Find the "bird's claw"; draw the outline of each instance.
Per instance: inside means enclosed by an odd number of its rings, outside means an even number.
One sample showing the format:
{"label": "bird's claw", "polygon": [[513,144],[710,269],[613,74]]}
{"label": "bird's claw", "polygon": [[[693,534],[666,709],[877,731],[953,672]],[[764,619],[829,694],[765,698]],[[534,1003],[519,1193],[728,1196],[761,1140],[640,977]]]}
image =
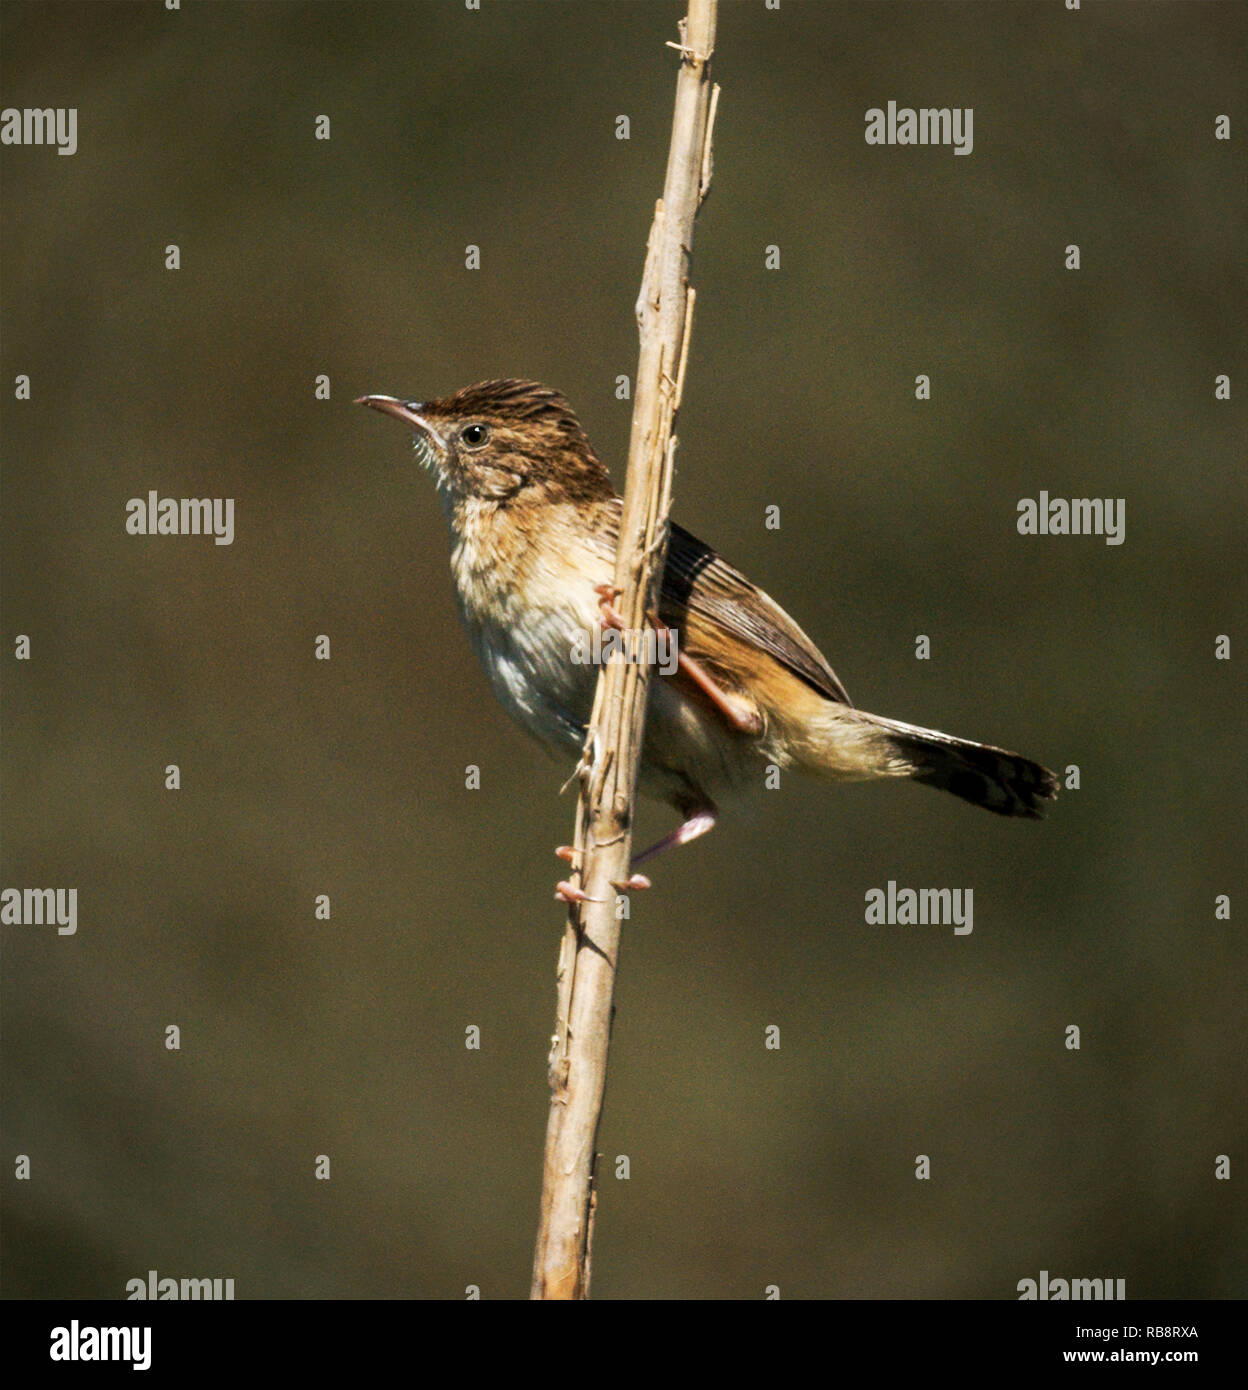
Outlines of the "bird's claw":
{"label": "bird's claw", "polygon": [[624,627],[623,619],[614,606],[614,600],[620,596],[623,591],[612,584],[603,583],[595,586],[594,592],[599,595],[599,607],[603,616],[604,626],[622,631]]}
{"label": "bird's claw", "polygon": [[557,901],[561,901],[568,904],[589,903],[602,903],[602,899],[593,897],[587,894],[567,881],[560,881],[556,886],[554,897]]}

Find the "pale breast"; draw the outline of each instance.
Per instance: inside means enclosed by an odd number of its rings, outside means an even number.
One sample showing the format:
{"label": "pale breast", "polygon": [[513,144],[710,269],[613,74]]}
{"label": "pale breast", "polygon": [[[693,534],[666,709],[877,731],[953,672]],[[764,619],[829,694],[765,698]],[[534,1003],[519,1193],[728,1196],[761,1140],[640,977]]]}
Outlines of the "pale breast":
{"label": "pale breast", "polygon": [[[535,544],[505,523],[495,504],[478,504],[477,524],[459,528],[452,561],[461,612],[473,646],[501,703],[524,728],[548,746],[576,755],[583,746],[599,668],[584,656],[595,653],[594,636],[603,626],[596,586],[612,582],[611,556],[578,541],[571,525],[554,528],[560,543]],[[757,772],[757,762],[741,738],[699,700],[687,698],[669,679],[657,673],[652,677],[641,781],[646,794],[680,806],[717,797]]]}
{"label": "pale breast", "polygon": [[461,526],[451,560],[461,611],[471,641],[502,704],[525,728],[546,743],[579,750],[592,706],[597,667],[573,660],[601,619],[594,587],[611,579],[607,560],[573,545],[537,544],[514,526],[495,504],[476,504],[475,525]]}

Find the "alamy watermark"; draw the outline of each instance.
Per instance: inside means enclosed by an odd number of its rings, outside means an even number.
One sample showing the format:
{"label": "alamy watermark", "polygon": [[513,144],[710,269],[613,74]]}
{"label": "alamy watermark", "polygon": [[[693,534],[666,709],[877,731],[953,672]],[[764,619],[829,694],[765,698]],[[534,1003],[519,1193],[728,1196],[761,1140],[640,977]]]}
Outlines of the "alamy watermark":
{"label": "alamy watermark", "polygon": [[1125,539],[1126,498],[1052,498],[1043,490],[1037,499],[1023,498],[1017,504],[1017,531],[1025,535],[1102,535],[1107,545],[1121,545]]}
{"label": "alamy watermark", "polygon": [[151,1327],[99,1327],[81,1324],[76,1319],[67,1324],[51,1328],[49,1356],[53,1362],[78,1361],[90,1362],[121,1361],[131,1362],[133,1370],[148,1370],[151,1365]]}
{"label": "alamy watermark", "polygon": [[135,497],[126,502],[126,532],[133,535],[213,535],[215,545],[231,545],[234,538],[234,498],[160,498],[156,490],[150,490],[146,499]]}
{"label": "alamy watermark", "polygon": [[1121,1301],[1125,1299],[1125,1279],[1079,1278],[1069,1279],[1050,1276],[1047,1270],[1041,1270],[1039,1279],[1025,1278],[1018,1282],[1019,1301]]}
{"label": "alamy watermark", "polygon": [[673,676],[679,668],[678,635],[674,629],[648,627],[640,632],[610,626],[577,633],[572,642],[571,661],[579,665],[603,665],[619,653],[629,664],[643,664],[655,666],[663,676]]}
{"label": "alamy watermark", "polygon": [[58,935],[71,936],[77,932],[77,889],[6,888],[0,891],[0,925],[57,925]]}
{"label": "alamy watermark", "polygon": [[872,108],[865,112],[865,142],[872,145],[951,145],[956,156],[970,155],[973,151],[973,108],[899,108],[895,101],[889,100],[886,109]]}
{"label": "alamy watermark", "polygon": [[899,888],[896,882],[889,880],[886,889],[872,888],[866,892],[865,920],[868,924],[953,926],[954,935],[969,935],[973,930],[973,889]]}
{"label": "alamy watermark", "polygon": [[77,149],[77,108],[4,108],[0,113],[0,145],[56,145],[58,154],[62,156],[73,155]]}
{"label": "alamy watermark", "polygon": [[235,1296],[233,1278],[188,1278],[160,1277],[156,1270],[149,1270],[146,1279],[139,1277],[129,1280],[126,1285],[127,1300],[194,1301],[233,1301]]}

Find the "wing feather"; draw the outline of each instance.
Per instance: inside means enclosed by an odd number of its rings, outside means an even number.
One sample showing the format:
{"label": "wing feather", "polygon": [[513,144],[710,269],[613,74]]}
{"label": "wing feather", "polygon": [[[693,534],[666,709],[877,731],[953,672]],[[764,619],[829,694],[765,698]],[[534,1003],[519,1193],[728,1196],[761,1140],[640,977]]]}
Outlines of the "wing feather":
{"label": "wing feather", "polygon": [[[661,589],[660,618],[686,635],[686,614],[690,614],[773,658],[825,698],[852,707],[852,701],[830,665],[814,643],[786,612],[709,546],[675,523],[671,523],[666,566]],[[608,510],[613,555],[618,538],[620,505],[618,498]],[[698,657],[697,650],[688,650],[689,656]]]}

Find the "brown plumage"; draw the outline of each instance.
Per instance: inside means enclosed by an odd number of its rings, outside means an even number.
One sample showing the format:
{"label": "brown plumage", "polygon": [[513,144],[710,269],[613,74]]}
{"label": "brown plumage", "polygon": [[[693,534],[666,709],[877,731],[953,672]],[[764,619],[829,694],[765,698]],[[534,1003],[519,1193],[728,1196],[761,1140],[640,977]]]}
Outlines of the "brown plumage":
{"label": "brown plumage", "polygon": [[[572,661],[573,647],[604,620],[595,588],[612,580],[621,501],[565,397],[538,383],[510,379],[484,382],[424,404],[371,395],[360,402],[402,419],[413,431],[418,455],[434,472],[451,527],[454,584],[468,632],[501,701],[532,734],[557,748],[580,751],[592,703],[597,669]],[[1059,787],[1054,774],[1017,754],[857,711],[822,652],[777,603],[693,535],[673,523],[661,592],[659,619],[676,632],[679,650],[724,697],[707,696],[686,670],[652,680],[641,774],[642,789],[671,803],[709,829],[717,796],[761,782],[768,762],[836,780],[907,776],[1003,815],[1038,818]],[[742,724],[725,717],[726,704],[748,716]]]}

